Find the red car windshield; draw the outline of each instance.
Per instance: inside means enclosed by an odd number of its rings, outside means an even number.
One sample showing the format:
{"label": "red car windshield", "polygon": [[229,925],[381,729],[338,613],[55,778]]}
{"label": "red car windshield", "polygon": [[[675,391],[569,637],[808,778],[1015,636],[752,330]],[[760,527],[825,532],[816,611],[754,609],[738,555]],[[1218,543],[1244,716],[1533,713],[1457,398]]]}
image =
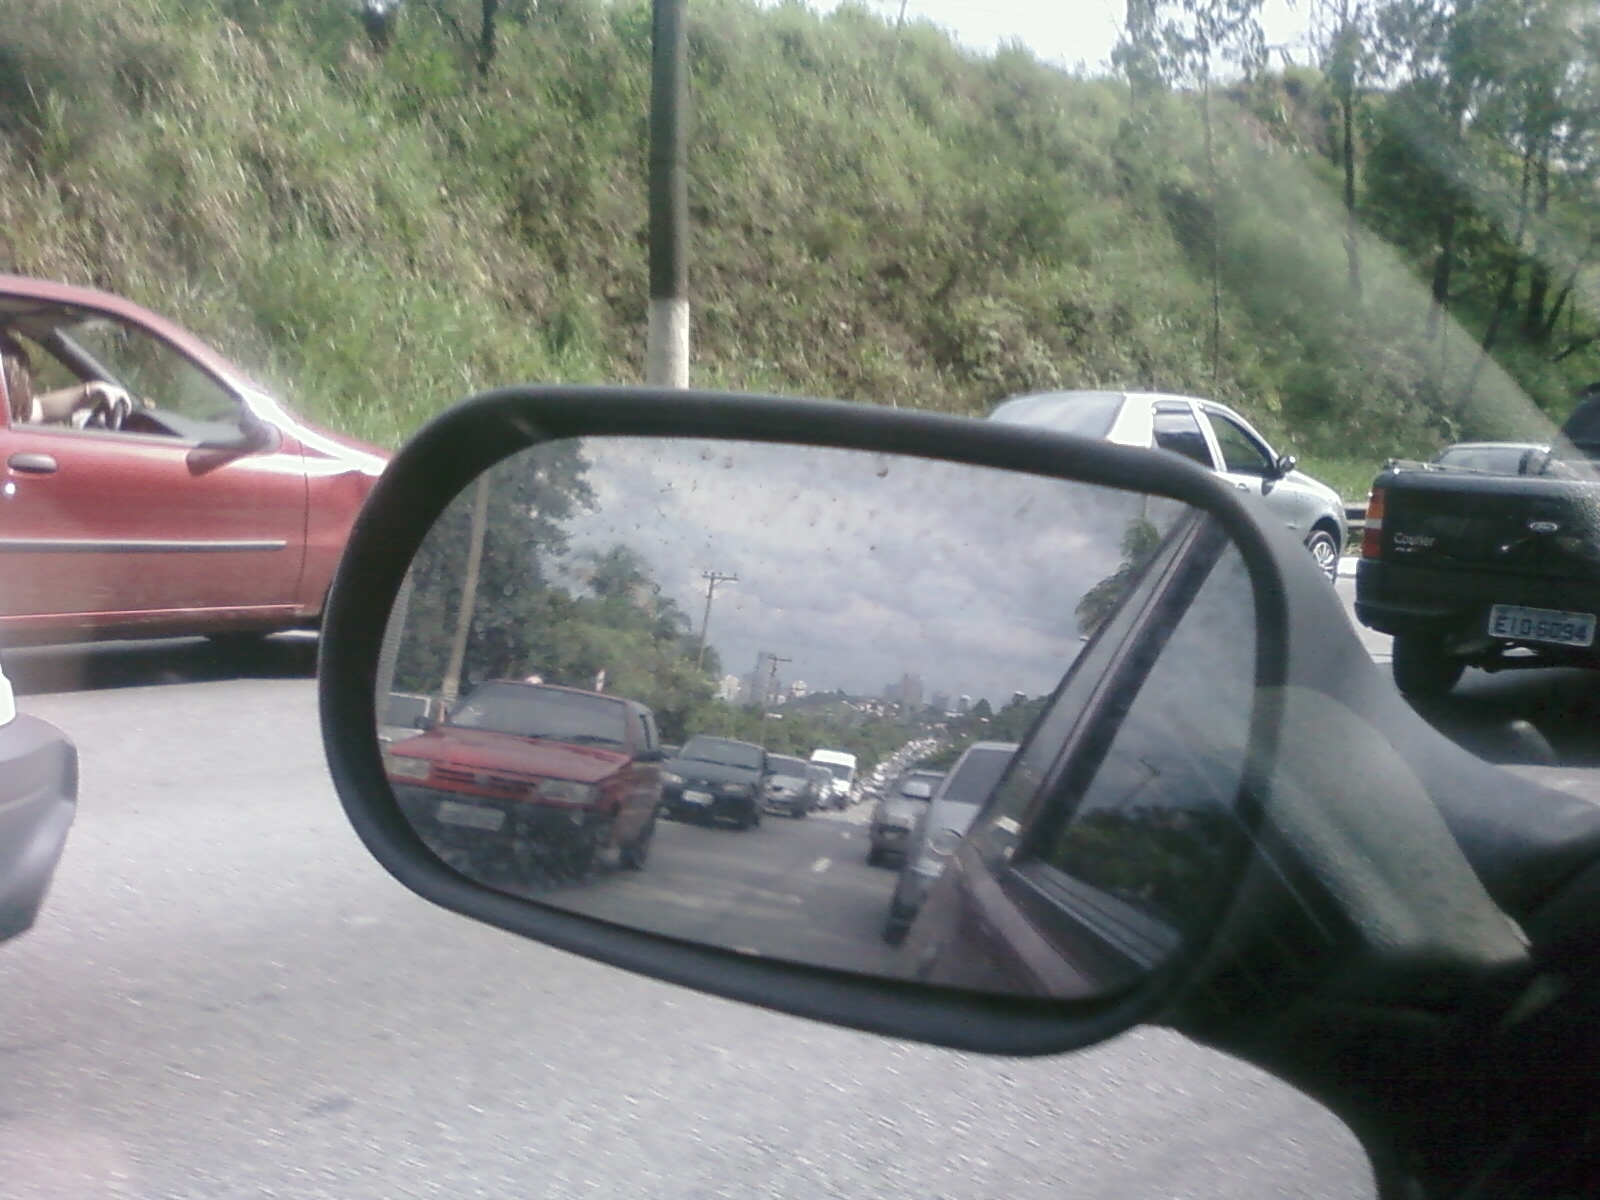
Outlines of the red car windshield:
{"label": "red car windshield", "polygon": [[616,701],[577,692],[512,683],[487,683],[474,690],[453,713],[448,724],[456,727],[478,729],[524,737],[578,744],[624,747],[627,743],[624,705]]}

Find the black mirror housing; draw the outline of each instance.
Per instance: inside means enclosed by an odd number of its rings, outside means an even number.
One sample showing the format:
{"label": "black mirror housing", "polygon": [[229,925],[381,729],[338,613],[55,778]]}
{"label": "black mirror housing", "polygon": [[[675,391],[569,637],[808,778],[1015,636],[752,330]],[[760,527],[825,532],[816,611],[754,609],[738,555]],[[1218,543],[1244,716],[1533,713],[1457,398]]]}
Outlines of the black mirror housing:
{"label": "black mirror housing", "polygon": [[[1571,863],[1552,863],[1530,876],[1526,861],[1496,865],[1486,851],[1470,864],[1451,834],[1471,828],[1505,782],[1421,724],[1367,659],[1324,578],[1287,531],[1266,527],[1213,475],[1177,456],[1020,427],[855,404],[652,389],[531,387],[495,390],[464,402],[431,422],[394,458],[359,517],[329,599],[319,672],[323,733],[334,782],[353,825],[374,856],[403,883],[434,903],[497,927],[643,974],[826,1022],[958,1048],[1019,1055],[1088,1046],[1144,1021],[1161,1020],[1215,1040],[1244,1007],[1286,1003],[1284,991],[1242,994],[1233,980],[1244,963],[1310,987],[1343,987],[1372,1004],[1391,994],[1415,1002],[1419,967],[1449,963],[1460,976],[1521,970],[1527,953],[1501,909],[1535,878],[1556,879]],[[632,929],[494,890],[447,867],[426,846],[392,795],[374,734],[374,681],[388,613],[419,545],[445,507],[485,469],[519,450],[557,439],[631,436],[819,446],[985,467],[1163,497],[1189,505],[1221,528],[1243,559],[1254,603],[1255,685],[1249,747],[1229,861],[1237,880],[1177,954],[1117,995],[1075,1000],[989,994],[759,957]],[[1377,767],[1343,788],[1337,768],[1353,738],[1370,764],[1392,764],[1400,744],[1426,761],[1422,779],[1401,804],[1409,837],[1396,837]],[[1272,936],[1287,912],[1317,935],[1286,964]],[[1442,814],[1443,790],[1455,788],[1456,822]],[[1593,815],[1593,844],[1600,847],[1600,814]],[[1436,885],[1442,877],[1457,885],[1446,897]]]}

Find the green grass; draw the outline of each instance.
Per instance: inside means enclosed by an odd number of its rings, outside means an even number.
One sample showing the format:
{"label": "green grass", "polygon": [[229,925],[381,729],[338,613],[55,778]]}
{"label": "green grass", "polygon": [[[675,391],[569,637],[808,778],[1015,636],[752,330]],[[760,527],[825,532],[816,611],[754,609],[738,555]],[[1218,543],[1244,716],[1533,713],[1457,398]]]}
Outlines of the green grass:
{"label": "green grass", "polygon": [[1318,456],[1300,457],[1299,469],[1338,491],[1347,505],[1365,505],[1372,483],[1382,466],[1382,460],[1338,458]]}
{"label": "green grass", "polygon": [[[1180,96],[1135,112],[1115,81],[1071,79],[1012,47],[990,57],[962,50],[926,23],[897,31],[863,8],[756,7],[744,0],[699,0],[691,13],[691,268],[695,382],[973,414],[1030,389],[1112,386],[1205,394],[1234,405],[1354,501],[1384,456],[1425,454],[1446,441],[1511,432],[1535,401],[1561,410],[1574,383],[1600,374],[1600,345],[1561,363],[1511,344],[1465,405],[1457,397],[1473,363],[1474,335],[1454,325],[1431,335],[1416,266],[1371,240],[1360,309],[1344,293],[1343,217],[1324,162],[1264,142],[1257,120],[1219,98],[1213,171],[1194,105]],[[317,420],[391,446],[441,407],[478,388],[518,381],[636,381],[642,375],[646,286],[644,181],[650,9],[635,0],[502,3],[498,61],[481,81],[462,35],[477,8],[460,0],[404,6],[389,49],[375,53],[349,7],[324,0],[38,0],[0,5],[0,268],[94,284],[126,294],[197,329]],[[1223,247],[1218,340],[1212,344],[1212,238]]]}

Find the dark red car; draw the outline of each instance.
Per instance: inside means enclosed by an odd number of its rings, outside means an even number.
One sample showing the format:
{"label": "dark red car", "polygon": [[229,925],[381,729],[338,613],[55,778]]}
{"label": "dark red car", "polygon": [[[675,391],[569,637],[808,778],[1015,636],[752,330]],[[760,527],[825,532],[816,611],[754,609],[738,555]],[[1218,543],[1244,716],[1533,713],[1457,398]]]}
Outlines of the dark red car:
{"label": "dark red car", "polygon": [[640,869],[648,856],[661,806],[664,757],[651,710],[633,701],[579,689],[508,681],[489,681],[477,687],[446,719],[421,735],[388,745],[383,756],[392,788],[412,824],[427,841],[466,854],[471,872],[512,873],[533,887],[585,875],[601,851],[616,847],[623,867]]}
{"label": "dark red car", "polygon": [[97,291],[0,274],[0,601],[0,642],[7,644],[116,636],[258,633],[319,625],[328,586],[352,523],[387,458],[382,451],[302,422],[222,356],[184,330],[128,301]]}

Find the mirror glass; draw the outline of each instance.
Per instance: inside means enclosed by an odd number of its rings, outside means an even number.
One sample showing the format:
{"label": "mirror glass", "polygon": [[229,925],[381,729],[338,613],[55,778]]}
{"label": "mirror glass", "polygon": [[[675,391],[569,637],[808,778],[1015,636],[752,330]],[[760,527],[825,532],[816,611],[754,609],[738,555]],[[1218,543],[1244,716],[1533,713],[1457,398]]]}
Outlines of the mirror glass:
{"label": "mirror glass", "polygon": [[1202,911],[1222,887],[1254,688],[1254,616],[1248,577],[1214,520],[1175,501],[1083,484],[892,454],[719,441],[594,437],[547,443],[501,462],[455,498],[423,543],[391,614],[376,686],[385,767],[399,803],[426,845],[451,869],[499,891],[639,929],[786,961],[1004,992],[1088,997],[1126,986],[1182,945],[1184,911]]}

